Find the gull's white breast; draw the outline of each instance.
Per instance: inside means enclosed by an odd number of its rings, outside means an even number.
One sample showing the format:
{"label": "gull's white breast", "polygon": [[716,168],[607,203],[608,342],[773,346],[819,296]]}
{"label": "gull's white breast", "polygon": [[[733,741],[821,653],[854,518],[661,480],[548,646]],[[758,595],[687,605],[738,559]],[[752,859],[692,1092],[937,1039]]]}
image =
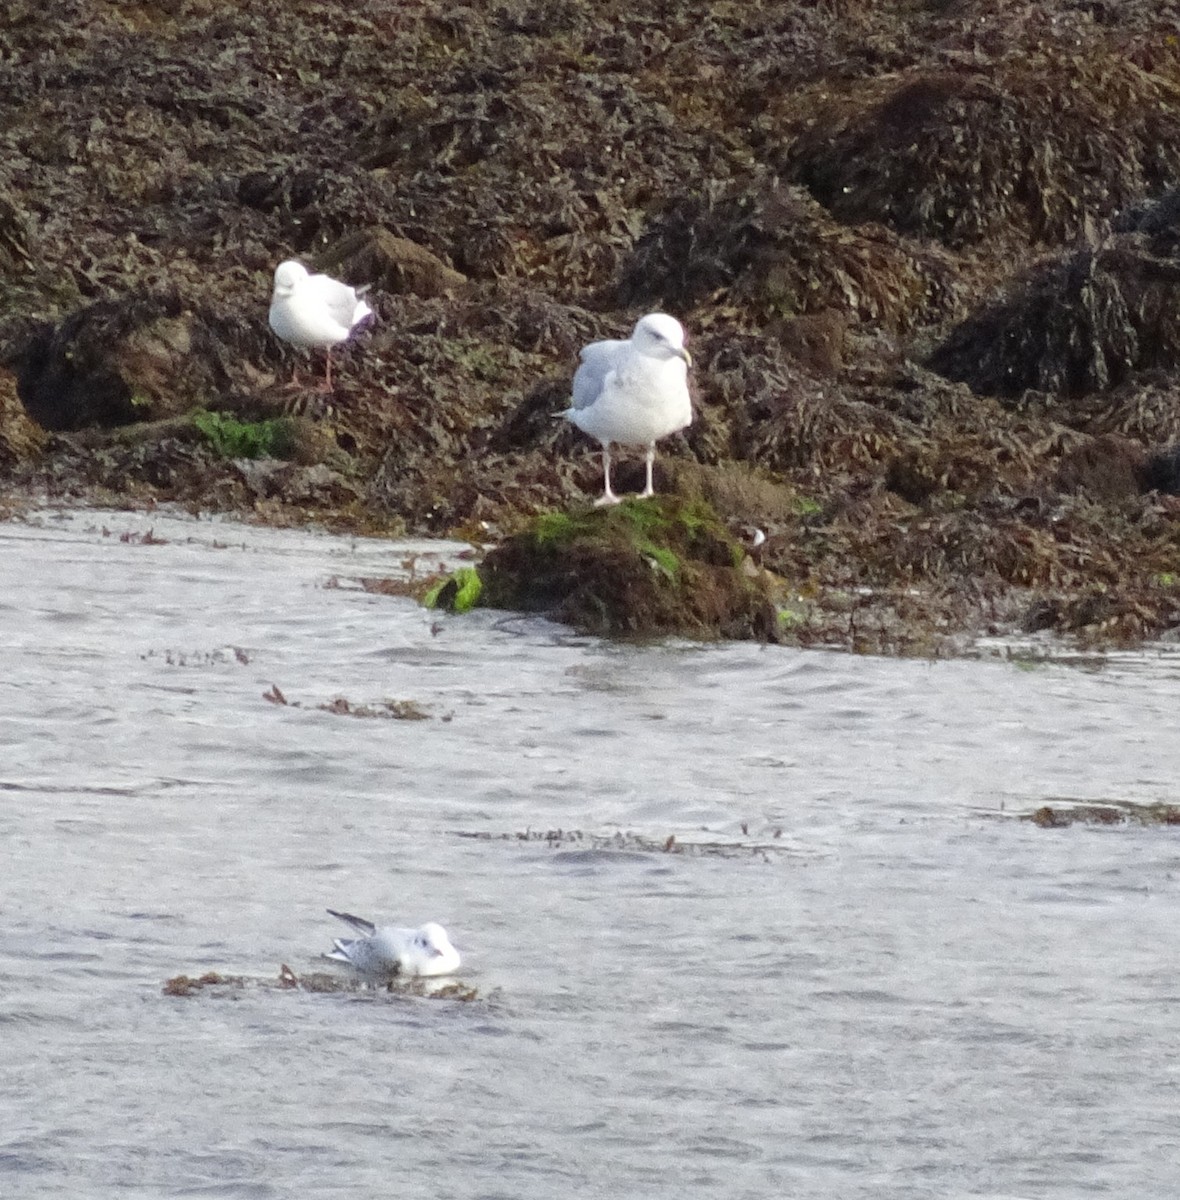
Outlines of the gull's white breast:
{"label": "gull's white breast", "polygon": [[[567,415],[581,430],[601,441],[625,444],[649,444],[688,426],[693,418],[687,382],[687,365],[681,358],[663,359],[635,352],[629,342],[595,343],[587,347],[574,381],[574,405]],[[590,395],[592,386],[597,383],[596,394]]]}

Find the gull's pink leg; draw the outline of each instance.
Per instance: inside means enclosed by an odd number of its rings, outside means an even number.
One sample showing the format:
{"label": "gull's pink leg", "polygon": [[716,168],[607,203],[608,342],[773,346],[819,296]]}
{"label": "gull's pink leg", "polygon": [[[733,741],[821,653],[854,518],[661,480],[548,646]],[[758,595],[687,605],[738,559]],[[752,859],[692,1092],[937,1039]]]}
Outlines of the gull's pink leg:
{"label": "gull's pink leg", "polygon": [[645,489],[641,494],[641,498],[651,497],[654,493],[653,480],[653,468],[655,453],[655,445],[654,442],[649,445],[646,456],[646,485]]}
{"label": "gull's pink leg", "polygon": [[619,503],[619,498],[613,491],[611,485],[610,467],[611,463],[609,447],[610,443],[603,443],[604,494],[595,503],[596,507],[604,506]]}

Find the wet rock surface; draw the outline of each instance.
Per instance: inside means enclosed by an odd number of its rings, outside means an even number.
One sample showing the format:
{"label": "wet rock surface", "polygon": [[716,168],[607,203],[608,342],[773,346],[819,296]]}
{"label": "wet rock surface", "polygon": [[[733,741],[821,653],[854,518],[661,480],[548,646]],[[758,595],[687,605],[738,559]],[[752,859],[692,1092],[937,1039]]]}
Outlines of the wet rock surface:
{"label": "wet rock surface", "polygon": [[[656,488],[767,533],[759,558],[794,595],[777,630],[787,640],[883,652],[940,653],[978,630],[1053,629],[1092,644],[1133,643],[1180,627],[1180,407],[1175,400],[1180,340],[1180,4],[1154,2],[734,4],[504,3],[470,6],[145,0],[137,5],[17,0],[0,14],[0,387],[0,480],[6,507],[30,496],[137,504],[163,501],[370,532],[456,533],[493,543],[595,494],[598,448],[550,416],[565,405],[578,347],[595,338],[624,335],[642,311],[666,307],[690,330],[696,421],[661,447]],[[323,393],[307,356],[276,342],[265,323],[273,266],[291,256],[370,289],[375,318],[335,355],[333,393]],[[624,456],[616,484],[637,490],[643,463]]]}

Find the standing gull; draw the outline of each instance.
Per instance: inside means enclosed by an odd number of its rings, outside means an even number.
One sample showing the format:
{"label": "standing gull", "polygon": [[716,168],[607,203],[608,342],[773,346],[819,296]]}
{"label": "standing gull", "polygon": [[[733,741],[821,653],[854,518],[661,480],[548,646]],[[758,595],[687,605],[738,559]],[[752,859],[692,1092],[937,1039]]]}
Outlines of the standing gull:
{"label": "standing gull", "polygon": [[452,945],[444,928],[440,924],[429,922],[418,929],[376,926],[371,922],[355,916],[329,909],[329,914],[341,920],[364,936],[354,939],[334,939],[334,949],[324,957],[351,964],[360,975],[372,978],[388,978],[394,976],[439,976],[454,973],[460,965],[460,955]]}
{"label": "standing gull", "polygon": [[580,353],[581,362],[573,378],[571,407],[560,414],[603,445],[604,493],[596,505],[616,504],[620,499],[611,488],[611,443],[646,446],[646,485],[641,497],[654,495],[652,475],[656,441],[691,424],[692,413],[686,375],[692,359],[684,346],[685,334],[680,322],[665,313],[650,313],[638,321],[629,340],[606,340],[588,344]]}
{"label": "standing gull", "polygon": [[276,268],[269,317],[270,327],[279,338],[301,349],[323,348],[325,352],[325,387],[331,391],[331,348],[347,339],[355,327],[373,312],[357,290],[324,274],[311,275],[303,265],[293,260],[286,260]]}

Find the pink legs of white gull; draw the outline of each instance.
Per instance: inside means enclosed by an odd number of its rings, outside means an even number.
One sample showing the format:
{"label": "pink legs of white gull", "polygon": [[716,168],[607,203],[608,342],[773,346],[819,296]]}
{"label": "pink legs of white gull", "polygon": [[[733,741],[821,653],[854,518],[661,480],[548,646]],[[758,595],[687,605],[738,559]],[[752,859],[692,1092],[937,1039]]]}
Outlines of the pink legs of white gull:
{"label": "pink legs of white gull", "polygon": [[[611,483],[611,459],[609,447],[611,443],[604,443],[603,448],[604,493],[595,503],[595,507],[603,507],[613,505],[621,502],[621,498],[613,491]],[[654,495],[653,476],[653,469],[655,454],[655,442],[649,444],[645,457],[646,471],[646,485],[643,491],[638,494],[638,498],[647,498]]]}

